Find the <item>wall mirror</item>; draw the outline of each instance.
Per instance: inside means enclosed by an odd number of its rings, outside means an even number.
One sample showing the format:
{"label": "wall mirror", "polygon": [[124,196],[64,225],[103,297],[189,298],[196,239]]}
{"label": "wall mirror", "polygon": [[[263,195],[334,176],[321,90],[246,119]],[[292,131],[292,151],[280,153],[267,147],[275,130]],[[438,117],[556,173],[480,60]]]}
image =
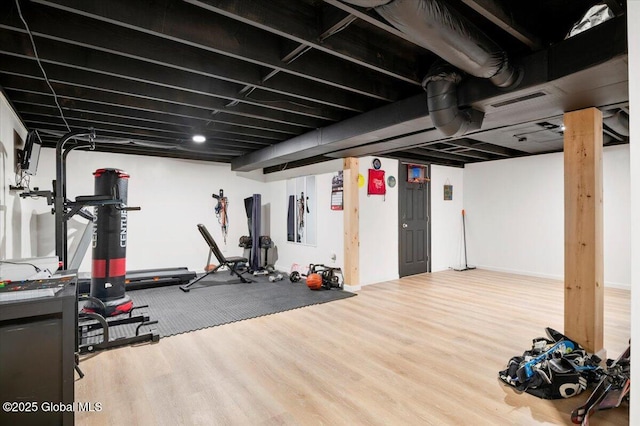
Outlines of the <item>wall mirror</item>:
{"label": "wall mirror", "polygon": [[317,204],[316,181],[315,176],[302,176],[287,181],[287,204],[288,208],[287,217],[287,241],[307,245],[315,245],[317,241]]}

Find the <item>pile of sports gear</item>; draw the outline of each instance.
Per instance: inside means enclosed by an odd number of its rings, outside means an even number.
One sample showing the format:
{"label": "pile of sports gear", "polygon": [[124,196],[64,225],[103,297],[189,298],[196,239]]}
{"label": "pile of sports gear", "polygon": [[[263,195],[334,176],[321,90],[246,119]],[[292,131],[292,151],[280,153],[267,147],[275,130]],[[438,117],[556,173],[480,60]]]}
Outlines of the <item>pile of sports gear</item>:
{"label": "pile of sports gear", "polygon": [[524,352],[522,356],[516,356],[510,359],[505,370],[498,372],[501,380],[517,389],[545,399],[556,399],[572,397],[584,391],[589,384],[596,382],[599,378],[599,358],[589,354],[579,344],[551,328],[546,328],[547,337],[533,339],[532,348]]}
{"label": "pile of sports gear", "polygon": [[607,360],[606,367],[602,371],[601,377],[593,392],[585,403],[571,412],[571,421],[576,424],[589,425],[589,418],[594,412],[617,407],[621,405],[622,401],[629,399],[630,383],[630,346],[615,360]]}
{"label": "pile of sports gear", "polygon": [[589,353],[575,341],[551,328],[546,328],[547,337],[533,339],[532,349],[524,352],[522,356],[516,356],[510,359],[506,369],[499,372],[499,379],[518,390],[546,399],[556,399],[572,397],[586,390],[589,385],[596,384],[587,402],[571,412],[571,422],[588,426],[590,416],[596,411],[619,407],[624,400],[628,400],[630,388],[630,345],[616,360],[608,359],[604,364],[598,356]]}

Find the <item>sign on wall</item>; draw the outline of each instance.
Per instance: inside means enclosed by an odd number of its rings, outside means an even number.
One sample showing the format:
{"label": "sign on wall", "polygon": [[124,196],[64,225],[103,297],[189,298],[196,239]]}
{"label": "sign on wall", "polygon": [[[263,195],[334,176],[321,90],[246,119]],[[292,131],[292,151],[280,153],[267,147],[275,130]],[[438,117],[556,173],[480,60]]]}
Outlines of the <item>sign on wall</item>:
{"label": "sign on wall", "polygon": [[445,184],[444,187],[444,199],[445,201],[449,201],[452,200],[453,196],[453,185],[449,184]]}
{"label": "sign on wall", "polygon": [[339,171],[334,177],[333,175],[332,182],[331,206],[331,210],[343,210],[343,171]]}

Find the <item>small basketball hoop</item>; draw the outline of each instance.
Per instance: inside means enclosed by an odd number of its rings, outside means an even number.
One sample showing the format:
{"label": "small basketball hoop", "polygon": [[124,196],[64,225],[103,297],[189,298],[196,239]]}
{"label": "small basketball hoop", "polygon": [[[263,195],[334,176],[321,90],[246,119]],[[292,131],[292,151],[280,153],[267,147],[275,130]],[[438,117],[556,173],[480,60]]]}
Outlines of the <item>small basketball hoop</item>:
{"label": "small basketball hoop", "polygon": [[423,165],[407,164],[407,183],[416,183],[422,185],[431,180],[426,176],[426,171],[427,167]]}

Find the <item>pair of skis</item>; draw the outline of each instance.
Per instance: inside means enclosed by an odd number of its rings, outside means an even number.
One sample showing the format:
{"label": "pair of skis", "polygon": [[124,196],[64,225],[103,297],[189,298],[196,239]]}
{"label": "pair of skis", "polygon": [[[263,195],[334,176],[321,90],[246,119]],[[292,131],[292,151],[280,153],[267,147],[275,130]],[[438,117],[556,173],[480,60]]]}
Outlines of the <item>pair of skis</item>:
{"label": "pair of skis", "polygon": [[630,391],[630,345],[621,355],[608,366],[602,378],[584,405],[577,408],[571,413],[571,419],[573,423],[585,426],[589,424],[589,418],[594,412],[606,409],[618,407]]}

